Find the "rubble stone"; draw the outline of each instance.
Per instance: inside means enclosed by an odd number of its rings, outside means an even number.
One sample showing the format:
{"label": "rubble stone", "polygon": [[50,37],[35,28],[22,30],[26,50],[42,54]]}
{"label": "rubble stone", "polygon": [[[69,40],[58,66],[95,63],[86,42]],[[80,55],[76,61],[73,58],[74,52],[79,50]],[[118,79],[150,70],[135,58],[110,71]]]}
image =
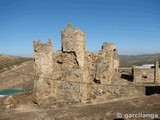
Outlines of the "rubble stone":
{"label": "rubble stone", "polygon": [[14,105],[18,103],[17,100],[15,100],[12,96],[8,96],[4,101],[4,105]]}

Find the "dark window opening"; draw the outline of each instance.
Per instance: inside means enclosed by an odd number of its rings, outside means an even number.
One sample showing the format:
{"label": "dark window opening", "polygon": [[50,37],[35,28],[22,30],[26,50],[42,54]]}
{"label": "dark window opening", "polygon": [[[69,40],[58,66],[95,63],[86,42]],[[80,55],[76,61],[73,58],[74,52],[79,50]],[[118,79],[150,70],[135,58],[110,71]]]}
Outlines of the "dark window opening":
{"label": "dark window opening", "polygon": [[147,78],[147,73],[142,73],[142,78],[148,79]]}
{"label": "dark window opening", "polygon": [[116,51],[116,49],[112,50],[115,51]]}
{"label": "dark window opening", "polygon": [[39,104],[37,102],[33,100],[33,102],[36,106],[37,105]]}
{"label": "dark window opening", "polygon": [[131,74],[127,74],[123,73],[125,74],[121,74],[121,78],[131,82],[133,82],[133,76]]}
{"label": "dark window opening", "polygon": [[101,81],[94,78],[94,80],[93,81],[98,84],[101,84]]}
{"label": "dark window opening", "polygon": [[145,89],[145,93],[147,96],[155,94],[160,94],[160,86],[146,86]]}
{"label": "dark window opening", "polygon": [[57,61],[58,64],[62,64],[62,62],[61,61]]}
{"label": "dark window opening", "polygon": [[103,45],[101,48],[102,49],[104,49]]}
{"label": "dark window opening", "polygon": [[147,76],[143,76],[141,77],[147,79]]}

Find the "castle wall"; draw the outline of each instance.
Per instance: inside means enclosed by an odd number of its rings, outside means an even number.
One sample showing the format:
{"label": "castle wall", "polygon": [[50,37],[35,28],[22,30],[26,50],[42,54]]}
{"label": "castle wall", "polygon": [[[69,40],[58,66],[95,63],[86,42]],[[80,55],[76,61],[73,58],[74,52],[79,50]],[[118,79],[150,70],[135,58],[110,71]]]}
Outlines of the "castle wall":
{"label": "castle wall", "polygon": [[35,96],[34,95],[36,102],[40,103],[46,100],[48,100],[48,99],[50,92],[51,87],[50,84],[50,79],[48,78],[51,78],[53,73],[53,53],[51,40],[45,44],[41,43],[41,42],[39,39],[38,41],[34,41],[34,54],[33,52],[34,56],[34,59],[35,63],[34,61],[35,74],[36,78],[35,76],[35,82],[34,86]]}
{"label": "castle wall", "polygon": [[155,62],[155,81],[156,83],[160,83],[160,72],[159,63],[159,59],[156,59]]}
{"label": "castle wall", "polygon": [[52,79],[53,77],[52,86],[54,86],[54,90],[53,88],[51,92],[53,98],[57,101],[55,102],[66,102],[64,103],[71,102],[80,102],[80,83],[84,82],[83,81],[83,77],[82,79],[83,72],[81,68],[79,66],[77,62],[77,58],[75,54],[76,53],[71,53],[62,52],[58,53],[55,53],[54,58],[54,64],[55,62],[53,74]]}
{"label": "castle wall", "polygon": [[154,72],[155,70],[151,68],[139,67],[133,67],[133,77],[134,81],[132,82],[137,83],[154,83]]}

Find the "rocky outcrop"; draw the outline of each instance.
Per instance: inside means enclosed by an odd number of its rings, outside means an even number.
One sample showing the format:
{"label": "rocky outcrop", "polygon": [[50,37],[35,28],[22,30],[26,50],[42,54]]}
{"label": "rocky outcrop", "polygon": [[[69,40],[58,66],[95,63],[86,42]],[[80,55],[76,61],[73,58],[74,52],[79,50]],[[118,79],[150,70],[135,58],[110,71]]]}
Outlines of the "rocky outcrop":
{"label": "rocky outcrop", "polygon": [[5,105],[7,111],[11,110],[11,109],[15,108],[18,103],[18,101],[14,98],[12,96],[8,96],[4,101],[4,105]]}
{"label": "rocky outcrop", "polygon": [[9,105],[13,104],[14,105],[18,103],[12,96],[8,96],[4,101],[4,105]]}

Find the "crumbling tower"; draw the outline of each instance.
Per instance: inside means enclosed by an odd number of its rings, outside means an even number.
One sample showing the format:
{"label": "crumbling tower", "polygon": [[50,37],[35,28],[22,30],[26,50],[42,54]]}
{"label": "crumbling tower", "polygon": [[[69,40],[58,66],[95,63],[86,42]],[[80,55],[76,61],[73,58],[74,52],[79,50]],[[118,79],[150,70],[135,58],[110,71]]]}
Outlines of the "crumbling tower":
{"label": "crumbling tower", "polygon": [[112,69],[118,71],[119,65],[119,60],[117,50],[115,45],[111,43],[105,42],[104,42],[102,47],[102,51],[106,54],[106,58],[114,60],[112,61],[112,63],[113,61],[112,66],[114,69]]}
{"label": "crumbling tower", "polygon": [[34,53],[34,59],[35,63],[34,61],[35,74],[36,78],[35,76],[35,81],[36,83],[34,85],[35,97],[34,95],[36,102],[40,104],[41,103],[44,101],[48,100],[48,95],[49,97],[51,87],[50,84],[51,79],[50,78],[52,77],[53,71],[53,58],[52,43],[50,39],[46,44],[41,43],[41,41],[39,40],[33,42],[34,51],[33,55]]}
{"label": "crumbling tower", "polygon": [[74,53],[76,54],[78,63],[81,68],[83,68],[84,64],[84,57],[86,38],[86,33],[79,30],[81,29],[77,28],[72,29],[72,27],[71,23],[68,23],[68,27],[66,29],[62,30],[61,35],[62,39],[61,37],[62,41],[62,52]]}
{"label": "crumbling tower", "polygon": [[[77,62],[79,67],[79,71],[81,71],[81,72],[77,73],[81,75],[78,75],[82,77],[81,82],[85,82],[86,81],[85,78],[84,66],[85,62],[85,51],[86,37],[86,33],[79,30],[81,29],[77,28],[74,28],[73,30],[71,23],[68,23],[68,27],[66,29],[62,30],[61,34],[62,46],[62,53],[74,53],[76,57]],[[80,88],[80,92],[84,97],[83,90],[85,86],[83,84],[79,84]],[[73,92],[72,94],[75,96]],[[78,99],[83,99],[81,98],[80,98]],[[78,86],[77,89],[78,91]],[[75,69],[74,71],[76,71]],[[80,95],[78,95],[80,96],[82,96]]]}
{"label": "crumbling tower", "polygon": [[102,48],[102,49],[98,54],[98,56],[96,64],[97,64],[96,71],[95,79],[100,81],[100,83],[105,84],[111,84],[111,81],[113,76],[118,70],[119,65],[119,61],[118,57],[117,50],[114,44],[111,44],[107,42],[104,42]]}

